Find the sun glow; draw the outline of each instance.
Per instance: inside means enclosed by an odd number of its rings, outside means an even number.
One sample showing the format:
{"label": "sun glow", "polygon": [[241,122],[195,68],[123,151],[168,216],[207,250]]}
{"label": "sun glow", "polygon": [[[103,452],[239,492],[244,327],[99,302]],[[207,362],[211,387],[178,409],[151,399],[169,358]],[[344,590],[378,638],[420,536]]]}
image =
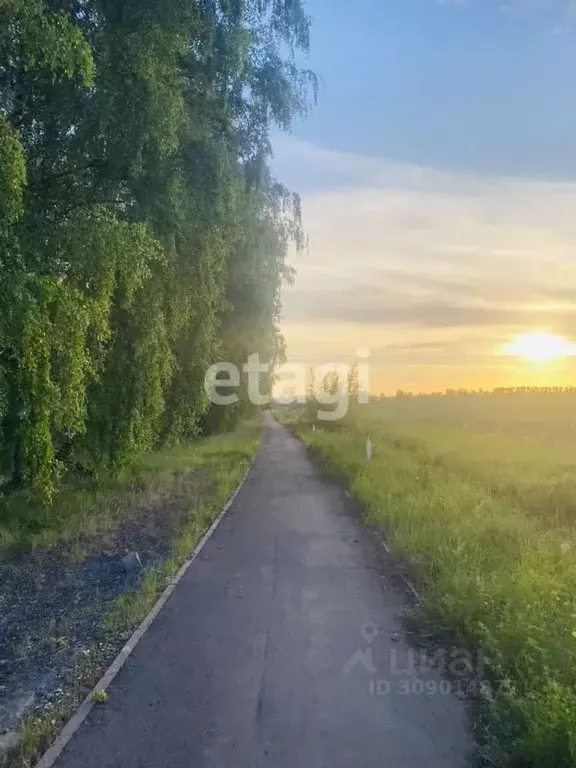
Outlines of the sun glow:
{"label": "sun glow", "polygon": [[527,361],[540,363],[551,362],[576,355],[576,344],[563,337],[554,334],[543,332],[533,332],[519,335],[504,348],[505,354],[517,357]]}

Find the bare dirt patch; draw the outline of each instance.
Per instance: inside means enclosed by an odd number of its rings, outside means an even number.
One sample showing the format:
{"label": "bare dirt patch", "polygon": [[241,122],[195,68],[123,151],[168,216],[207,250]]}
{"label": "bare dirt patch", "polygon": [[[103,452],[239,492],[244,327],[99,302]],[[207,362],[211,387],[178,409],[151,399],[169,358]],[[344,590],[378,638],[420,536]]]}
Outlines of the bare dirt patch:
{"label": "bare dirt patch", "polygon": [[[108,516],[104,530],[81,534],[50,549],[16,550],[0,553],[0,734],[15,730],[24,716],[48,713],[59,706],[91,660],[98,665],[115,655],[119,644],[102,635],[102,623],[119,595],[135,591],[150,568],[160,565],[170,556],[173,539],[195,513],[199,502],[199,479],[196,472],[176,474],[171,486],[155,494],[151,502],[130,512],[129,519],[118,520],[111,529]],[[124,563],[125,555],[138,552],[139,562]]]}

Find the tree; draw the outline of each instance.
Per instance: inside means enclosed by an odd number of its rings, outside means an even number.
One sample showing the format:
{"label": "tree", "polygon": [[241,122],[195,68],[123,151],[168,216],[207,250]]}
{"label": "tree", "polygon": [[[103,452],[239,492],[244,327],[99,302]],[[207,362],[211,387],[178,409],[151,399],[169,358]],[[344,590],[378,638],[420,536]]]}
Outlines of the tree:
{"label": "tree", "polygon": [[275,362],[282,360],[283,342],[278,330],[280,284],[291,277],[284,260],[289,246],[302,244],[299,200],[272,178],[268,166],[271,125],[288,128],[294,116],[305,111],[314,76],[296,67],[296,50],[307,49],[309,22],[298,0],[49,0],[5,0],[0,10],[0,341],[0,406],[3,473],[11,476],[13,485],[34,487],[49,501],[64,470],[79,466],[96,474],[103,466],[119,467],[134,454],[195,436],[201,429],[223,427],[244,410],[246,402],[223,418],[205,419],[210,406],[202,387],[206,369],[221,357],[239,361],[256,351]]}

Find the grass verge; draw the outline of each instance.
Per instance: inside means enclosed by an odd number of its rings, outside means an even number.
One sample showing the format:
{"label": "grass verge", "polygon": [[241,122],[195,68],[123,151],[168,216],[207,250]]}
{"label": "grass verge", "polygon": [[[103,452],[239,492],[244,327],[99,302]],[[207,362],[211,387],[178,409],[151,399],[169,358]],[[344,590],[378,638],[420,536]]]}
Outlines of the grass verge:
{"label": "grass verge", "polygon": [[[235,433],[220,435],[141,456],[125,467],[115,476],[105,476],[96,481],[76,477],[63,485],[53,506],[44,508],[32,494],[21,492],[0,496],[0,550],[15,548],[49,548],[58,543],[72,540],[80,534],[99,533],[113,528],[123,519],[130,516],[135,508],[151,504],[166,490],[173,486],[175,477],[207,468],[215,482],[226,482],[227,466],[233,467],[236,462],[241,463],[253,449],[255,436],[260,428],[256,423],[246,423]],[[221,459],[222,467],[215,472]]]}

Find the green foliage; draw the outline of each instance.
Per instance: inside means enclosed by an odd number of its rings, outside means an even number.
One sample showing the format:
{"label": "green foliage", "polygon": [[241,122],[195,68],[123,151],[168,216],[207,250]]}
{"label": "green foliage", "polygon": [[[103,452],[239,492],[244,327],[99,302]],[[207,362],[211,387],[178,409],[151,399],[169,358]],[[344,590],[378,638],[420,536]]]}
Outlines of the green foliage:
{"label": "green foliage", "polygon": [[289,247],[303,245],[299,201],[269,175],[270,127],[288,128],[294,115],[306,111],[308,88],[316,89],[314,76],[296,67],[296,51],[308,47],[308,20],[299,1],[155,0],[4,0],[0,7],[0,431],[0,473],[9,489],[29,489],[46,504],[52,501],[62,475],[69,471],[99,475],[108,467],[118,470],[138,454],[199,435],[202,430],[224,428],[248,410],[246,392],[238,409],[212,412],[202,385],[207,368],[222,358],[241,364],[255,351],[273,363],[282,359],[283,343],[278,331],[280,284],[292,276],[284,264]]}
{"label": "green foliage", "polygon": [[92,693],[91,698],[92,702],[96,704],[103,704],[108,701],[109,697],[106,691],[102,690],[96,690]]}
{"label": "green foliage", "polygon": [[85,86],[91,86],[93,79],[93,58],[92,51],[82,32],[64,10],[51,11],[43,0],[4,0],[0,13],[0,50],[3,60],[12,64],[18,59],[26,72],[37,70],[46,70],[54,76],[60,74],[69,78],[79,75]]}
{"label": "green foliage", "polygon": [[[211,508],[223,503],[219,487],[221,479],[228,489],[238,479],[243,468],[257,449],[261,432],[261,424],[242,422],[234,432],[212,436],[143,454],[126,463],[119,472],[102,474],[97,483],[86,477],[74,477],[61,484],[57,498],[51,507],[41,507],[32,493],[25,490],[0,497],[0,548],[18,547],[35,548],[53,547],[57,542],[74,542],[82,532],[113,531],[121,522],[134,517],[135,511],[152,506],[172,490],[184,477],[187,481],[181,502],[187,505],[198,496],[198,482],[201,481],[203,502]],[[177,511],[177,504],[170,507],[170,514]]]}
{"label": "green foliage", "polygon": [[4,117],[0,114],[0,223],[5,224],[10,224],[17,220],[23,213],[22,199],[26,180],[26,168],[21,144],[15,132],[10,129]]}

